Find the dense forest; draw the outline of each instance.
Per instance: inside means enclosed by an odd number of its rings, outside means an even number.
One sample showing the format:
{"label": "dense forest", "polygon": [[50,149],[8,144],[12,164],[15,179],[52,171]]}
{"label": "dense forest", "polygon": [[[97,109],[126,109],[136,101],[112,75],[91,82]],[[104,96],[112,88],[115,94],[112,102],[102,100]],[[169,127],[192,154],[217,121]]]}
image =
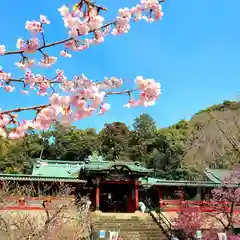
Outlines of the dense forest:
{"label": "dense forest", "polygon": [[18,140],[14,140],[0,139],[0,165],[2,173],[30,173],[35,158],[80,161],[93,154],[101,156],[106,160],[133,161],[141,161],[146,167],[154,169],[154,175],[162,178],[173,179],[196,179],[201,177],[201,173],[206,167],[221,168],[230,168],[235,164],[239,163],[239,156],[240,150],[239,139],[240,123],[239,125],[240,102],[234,102],[226,101],[222,104],[213,106],[199,112],[193,116],[191,120],[187,121],[181,121],[174,125],[167,128],[158,129],[153,118],[147,114],[143,114],[136,118],[132,126],[128,126],[124,123],[120,122],[114,122],[106,125],[98,134],[94,128],[82,130],[72,127],[67,128],[55,123],[48,131],[42,132],[30,132],[25,138]]}

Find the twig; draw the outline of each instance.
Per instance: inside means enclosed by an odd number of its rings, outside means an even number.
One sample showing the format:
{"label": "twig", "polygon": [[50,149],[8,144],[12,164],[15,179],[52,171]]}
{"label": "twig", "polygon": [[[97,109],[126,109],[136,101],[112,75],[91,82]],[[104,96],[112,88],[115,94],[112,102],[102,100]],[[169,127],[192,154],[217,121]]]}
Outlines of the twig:
{"label": "twig", "polygon": [[3,111],[1,111],[0,114],[6,114],[15,113],[23,111],[33,110],[37,110],[37,111],[49,106],[51,105],[49,104],[45,104],[41,105],[28,107],[19,108]]}
{"label": "twig", "polygon": [[41,33],[43,45],[44,47],[46,45],[45,36],[44,38],[44,33],[43,32]]}
{"label": "twig", "polygon": [[220,218],[211,213],[207,213],[209,212],[205,213],[206,214],[214,218],[219,221],[222,225],[225,230],[227,226],[225,224]]}
{"label": "twig", "polygon": [[[33,82],[37,84],[45,83],[54,84],[58,84],[62,83],[61,81],[57,81],[46,79],[43,80],[45,81],[39,81]],[[6,84],[8,84],[12,82],[16,82],[25,83],[25,80],[24,82],[23,78],[19,79],[8,79],[6,82]]]}
{"label": "twig", "polygon": [[105,96],[112,95],[129,94],[132,92],[140,90],[138,89],[134,89],[132,90],[127,90],[112,92],[107,92],[105,95]]}
{"label": "twig", "polygon": [[[84,0],[84,1],[86,4],[91,6],[97,9],[98,10],[99,9],[100,10],[107,11],[108,9],[102,6],[99,6],[94,3],[89,1],[90,0]],[[80,2],[82,2],[81,0]]]}

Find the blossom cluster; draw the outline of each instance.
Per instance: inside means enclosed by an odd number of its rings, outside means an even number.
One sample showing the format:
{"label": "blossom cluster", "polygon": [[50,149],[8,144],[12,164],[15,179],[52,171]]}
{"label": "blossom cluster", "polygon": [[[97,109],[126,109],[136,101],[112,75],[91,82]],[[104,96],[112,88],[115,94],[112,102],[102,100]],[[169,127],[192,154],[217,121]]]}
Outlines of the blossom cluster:
{"label": "blossom cluster", "polygon": [[[106,78],[102,83],[94,83],[85,76],[77,77],[72,81],[67,80],[63,74],[63,71],[58,71],[58,81],[62,81],[62,86],[63,91],[72,93],[71,94],[62,96],[57,93],[53,93],[49,98],[49,104],[38,111],[38,113],[35,119],[31,121],[24,121],[18,125],[15,131],[11,132],[8,137],[12,139],[16,139],[24,136],[29,128],[32,128],[40,130],[45,130],[49,128],[53,121],[58,121],[64,125],[69,125],[73,122],[90,116],[99,109],[99,114],[102,115],[110,109],[110,104],[104,101],[106,96],[115,92],[106,92],[106,90],[119,87],[123,84],[123,80],[113,77],[109,79]],[[136,80],[137,90],[140,90],[140,97],[136,100],[130,98],[129,103],[125,105],[126,107],[143,106],[149,106],[154,104],[156,100],[160,95],[160,84],[155,82],[153,79],[143,79],[143,77],[137,77]],[[6,136],[5,128],[12,120],[10,116],[6,114],[0,114],[0,136]],[[41,88],[41,94],[46,93],[46,88]],[[31,76],[27,81],[35,77]],[[30,81],[30,85],[35,83]],[[130,94],[130,90],[125,92]],[[41,78],[37,77],[38,82]],[[122,92],[116,92],[117,95]]]}
{"label": "blossom cluster", "polygon": [[[143,19],[150,23],[156,21],[161,20],[163,16],[162,6],[158,0],[141,0],[140,4],[138,4],[130,9],[128,8],[119,9],[118,14],[115,21],[104,25],[104,17],[100,16],[94,9],[86,13],[83,9],[84,9],[83,5],[79,6],[78,2],[73,9],[71,9],[64,5],[58,9],[64,21],[64,26],[68,29],[70,38],[64,43],[65,49],[60,52],[60,55],[69,58],[72,56],[67,50],[81,51],[86,49],[90,46],[104,42],[104,37],[110,32],[114,35],[118,35],[128,33],[130,29],[130,20],[137,21]],[[40,49],[41,49],[41,42],[37,35],[44,33],[43,25],[52,23],[44,15],[40,15],[40,21],[27,21],[25,28],[34,36],[26,42],[21,37],[17,41],[16,48],[26,53],[33,53]],[[47,54],[44,54],[44,58],[39,64],[44,67],[49,67],[56,62],[57,58],[48,56]],[[23,69],[30,67],[34,64],[34,61],[30,61],[26,58],[16,65]],[[93,39],[81,39],[80,36],[88,35],[89,33],[93,33],[94,37]],[[0,55],[4,55],[6,51],[6,45],[0,45]],[[110,28],[111,24],[114,26],[111,32]]]}
{"label": "blossom cluster", "polygon": [[[74,77],[71,81],[64,75],[64,71],[60,70],[56,70],[56,76],[50,80],[41,74],[32,73],[31,67],[37,64],[35,60],[29,58],[29,55],[40,51],[42,58],[37,65],[43,67],[50,67],[57,62],[57,57],[49,56],[44,50],[47,48],[62,44],[64,45],[64,49],[60,52],[60,56],[70,58],[73,56],[68,51],[82,51],[94,45],[104,42],[104,38],[110,33],[114,35],[124,34],[129,32],[131,19],[134,22],[144,19],[148,22],[160,21],[163,15],[162,8],[159,0],[142,0],[139,4],[132,8],[127,8],[119,9],[116,19],[110,23],[104,24],[104,18],[98,14],[103,8],[95,5],[87,0],[82,0],[71,9],[64,5],[58,9],[65,26],[68,30],[69,38],[64,40],[48,44],[46,44],[44,33],[44,26],[51,24],[50,20],[46,16],[40,15],[39,21],[27,21],[25,26],[26,30],[30,32],[31,38],[26,41],[21,38],[17,39],[16,47],[18,51],[7,52],[5,45],[0,45],[0,55],[17,54],[21,54],[21,60],[14,64],[19,68],[24,71],[24,77],[20,79],[13,79],[12,74],[5,71],[0,66],[0,86],[7,92],[11,92],[16,89],[13,83],[22,83],[24,87],[20,92],[24,94],[28,94],[30,90],[36,90],[39,96],[48,96],[49,103],[44,105],[25,108],[20,108],[10,111],[0,111],[0,137],[8,137],[12,139],[17,139],[23,137],[29,129],[45,130],[49,128],[53,121],[60,121],[63,125],[68,125],[75,121],[85,118],[98,111],[98,114],[102,115],[110,109],[110,104],[106,102],[106,96],[116,94],[129,94],[129,101],[124,107],[146,106],[145,107],[153,105],[160,95],[161,91],[160,84],[151,79],[145,79],[139,75],[136,79],[136,88],[132,90],[125,90],[121,92],[112,92],[112,89],[118,88],[123,85],[123,79],[114,77],[109,78],[105,78],[103,82],[94,82],[83,75]],[[17,121],[17,116],[12,113],[31,109],[37,112],[36,116],[33,120]],[[132,91],[140,91],[139,98],[133,99]],[[9,124],[14,126],[12,131],[7,130]],[[55,84],[63,94],[55,90]],[[91,38],[86,38],[87,34]]]}

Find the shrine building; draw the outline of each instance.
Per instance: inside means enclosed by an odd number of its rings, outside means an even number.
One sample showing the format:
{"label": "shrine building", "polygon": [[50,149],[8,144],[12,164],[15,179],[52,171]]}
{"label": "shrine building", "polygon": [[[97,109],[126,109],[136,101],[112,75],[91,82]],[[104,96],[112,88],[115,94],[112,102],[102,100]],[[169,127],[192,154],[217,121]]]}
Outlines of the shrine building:
{"label": "shrine building", "polygon": [[151,199],[153,205],[157,207],[161,199],[176,199],[180,197],[188,200],[192,199],[197,200],[205,199],[205,196],[214,188],[221,186],[226,176],[231,172],[227,170],[211,169],[206,169],[203,181],[178,181],[155,178],[153,176],[153,169],[147,169],[138,162],[129,162],[105,161],[100,157],[95,160],[89,158],[84,161],[43,160],[36,160],[31,175],[19,174],[0,174],[0,182],[12,182],[21,185],[31,185],[35,190],[35,196],[56,196],[61,186],[65,185],[70,186],[72,190],[71,194],[78,198],[84,196],[88,196],[92,203],[91,210],[99,210],[103,212],[135,212],[139,206],[139,202],[147,198]]}

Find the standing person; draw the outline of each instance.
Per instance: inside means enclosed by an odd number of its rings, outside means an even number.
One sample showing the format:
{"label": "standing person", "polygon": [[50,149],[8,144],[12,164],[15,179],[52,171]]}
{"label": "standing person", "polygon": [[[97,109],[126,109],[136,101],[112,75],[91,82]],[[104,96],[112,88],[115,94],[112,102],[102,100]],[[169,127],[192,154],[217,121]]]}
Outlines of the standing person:
{"label": "standing person", "polygon": [[139,207],[142,213],[145,213],[146,211],[146,207],[144,203],[143,202],[139,202]]}
{"label": "standing person", "polygon": [[86,197],[86,207],[88,211],[89,211],[91,204],[92,203],[90,199],[90,194],[88,193]]}

